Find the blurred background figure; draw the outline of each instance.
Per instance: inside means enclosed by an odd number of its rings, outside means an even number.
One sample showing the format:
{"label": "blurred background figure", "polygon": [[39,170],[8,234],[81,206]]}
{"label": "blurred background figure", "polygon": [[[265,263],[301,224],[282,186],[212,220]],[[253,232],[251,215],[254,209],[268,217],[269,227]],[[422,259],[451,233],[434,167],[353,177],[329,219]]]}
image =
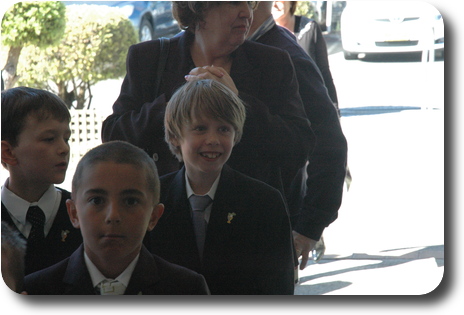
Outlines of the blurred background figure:
{"label": "blurred background figure", "polygon": [[24,262],[26,247],[26,241],[21,237],[17,231],[12,229],[6,222],[2,221],[1,224],[1,271],[4,282],[11,290],[17,293],[21,293],[23,286],[25,269]]}
{"label": "blurred background figure", "polygon": [[334,85],[332,76],[330,71],[328,57],[327,46],[320,27],[316,21],[305,16],[295,15],[295,12],[299,1],[275,1],[273,6],[272,13],[277,25],[284,27],[294,34],[299,44],[305,51],[316,63],[323,77],[325,85],[328,90],[329,95],[332,101],[338,110],[338,101],[336,89]]}
{"label": "blurred background figure", "polygon": [[[330,98],[337,110],[339,117],[340,115],[337,93],[333,80],[329,65],[327,45],[320,26],[316,21],[305,16],[295,14],[297,7],[299,1],[275,1],[272,10],[272,14],[277,25],[284,27],[294,34],[298,43],[313,60],[315,62],[321,73]],[[316,244],[314,248],[311,252],[314,261],[319,261],[323,256],[326,248],[322,235],[320,239]],[[352,179],[348,167],[345,179],[348,190]]]}

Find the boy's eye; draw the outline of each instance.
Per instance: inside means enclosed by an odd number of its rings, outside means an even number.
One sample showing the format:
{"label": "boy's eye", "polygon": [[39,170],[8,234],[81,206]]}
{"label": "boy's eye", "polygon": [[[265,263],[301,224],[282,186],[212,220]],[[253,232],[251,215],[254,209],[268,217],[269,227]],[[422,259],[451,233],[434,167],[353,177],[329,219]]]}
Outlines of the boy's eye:
{"label": "boy's eye", "polygon": [[198,131],[205,131],[207,128],[204,126],[195,126],[193,129],[193,130]]}
{"label": "boy's eye", "polygon": [[102,205],[104,203],[104,199],[101,197],[94,197],[89,199],[89,203],[90,203],[94,205]]}
{"label": "boy's eye", "polygon": [[133,197],[125,199],[125,201],[124,201],[127,206],[134,206],[140,203],[138,198],[131,198]]}

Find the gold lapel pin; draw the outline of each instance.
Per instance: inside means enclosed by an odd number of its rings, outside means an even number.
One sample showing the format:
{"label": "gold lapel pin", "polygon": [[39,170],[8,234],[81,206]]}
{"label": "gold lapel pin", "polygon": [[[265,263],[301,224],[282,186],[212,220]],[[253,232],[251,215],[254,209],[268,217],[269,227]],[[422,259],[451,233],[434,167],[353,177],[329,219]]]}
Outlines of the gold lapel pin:
{"label": "gold lapel pin", "polygon": [[231,213],[228,213],[228,217],[227,215],[228,220],[227,222],[229,225],[236,214],[235,212]]}
{"label": "gold lapel pin", "polygon": [[61,235],[61,241],[64,242],[65,242],[65,241],[67,237],[70,232],[69,230],[62,230]]}

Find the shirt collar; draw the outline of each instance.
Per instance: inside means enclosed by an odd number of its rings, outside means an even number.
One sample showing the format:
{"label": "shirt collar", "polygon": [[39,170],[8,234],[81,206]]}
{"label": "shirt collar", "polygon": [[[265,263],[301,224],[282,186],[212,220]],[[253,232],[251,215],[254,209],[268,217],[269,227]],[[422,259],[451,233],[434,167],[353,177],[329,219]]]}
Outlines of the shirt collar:
{"label": "shirt collar", "polygon": [[247,39],[251,41],[256,41],[263,35],[276,25],[275,21],[272,15],[270,16],[269,16],[267,20],[250,36]]}
{"label": "shirt collar", "polygon": [[38,206],[44,211],[47,223],[54,213],[54,207],[58,198],[62,198],[60,192],[56,189],[54,185],[52,184],[43,195],[38,202],[29,203],[29,202],[21,198],[15,194],[7,188],[10,179],[7,179],[4,184],[2,188],[1,194],[1,198],[2,202],[14,218],[24,225],[26,224],[26,215],[28,210],[30,206]]}
{"label": "shirt collar", "polygon": [[[218,186],[219,180],[221,175],[219,174],[208,193],[204,194],[207,195],[213,200],[214,200],[215,194]],[[187,172],[185,172],[185,179],[186,185],[187,197],[188,199],[191,195],[195,195],[192,188],[191,187],[188,179]]]}
{"label": "shirt collar", "polygon": [[107,280],[117,280],[121,283],[127,288],[133,272],[138,261],[140,254],[140,252],[123,272],[115,279],[109,279],[104,276],[100,271],[93,263],[88,256],[84,250],[84,257],[85,263],[90,275],[92,282],[94,288],[102,281],[106,279]]}

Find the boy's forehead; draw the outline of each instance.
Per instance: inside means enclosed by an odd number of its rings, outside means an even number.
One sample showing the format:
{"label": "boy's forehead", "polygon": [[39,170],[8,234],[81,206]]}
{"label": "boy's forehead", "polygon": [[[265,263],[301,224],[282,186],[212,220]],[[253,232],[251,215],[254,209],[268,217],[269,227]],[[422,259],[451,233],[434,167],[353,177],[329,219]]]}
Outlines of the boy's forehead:
{"label": "boy's forehead", "polygon": [[27,127],[31,125],[43,125],[48,126],[52,123],[53,124],[60,124],[67,125],[69,129],[69,123],[70,123],[66,118],[65,120],[59,119],[55,117],[51,114],[44,116],[39,114],[39,113],[34,112],[29,114],[28,114],[25,120],[25,127]]}
{"label": "boy's forehead", "polygon": [[95,189],[119,191],[127,191],[133,189],[135,189],[149,193],[147,175],[148,177],[146,168],[127,163],[119,163],[112,161],[94,161],[84,165],[81,175],[79,187],[85,190],[90,189]]}

